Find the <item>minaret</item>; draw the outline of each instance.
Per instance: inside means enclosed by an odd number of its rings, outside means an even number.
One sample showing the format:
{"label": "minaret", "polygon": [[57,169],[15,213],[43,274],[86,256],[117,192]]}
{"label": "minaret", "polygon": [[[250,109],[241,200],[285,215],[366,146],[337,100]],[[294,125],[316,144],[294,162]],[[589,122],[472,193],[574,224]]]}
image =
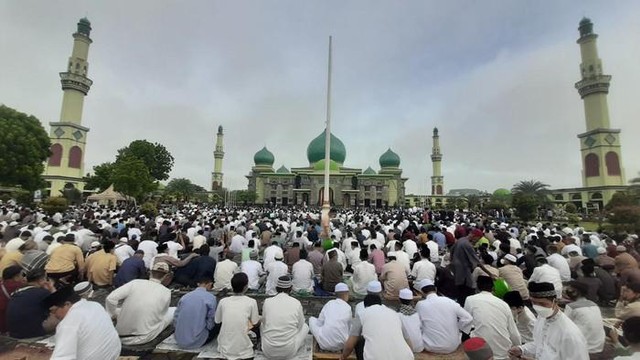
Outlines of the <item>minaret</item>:
{"label": "minaret", "polygon": [[443,195],[444,191],[444,178],[441,172],[441,166],[442,154],[440,148],[438,129],[434,127],[433,132],[433,144],[431,158],[432,162],[431,193],[433,195]]}
{"label": "minaret", "polygon": [[223,127],[219,125],[218,129],[215,148],[214,153],[214,170],[212,173],[212,185],[211,187],[212,191],[222,188],[223,179],[222,166],[224,156],[223,145]]}
{"label": "minaret", "polygon": [[47,182],[50,196],[61,196],[60,190],[66,187],[74,187],[82,191],[84,185],[82,181],[84,174],[84,164],[83,160],[87,135],[89,128],[82,126],[82,116],[84,99],[93,83],[87,76],[88,70],[88,55],[89,47],[92,42],[90,37],[91,25],[88,19],[82,17],[77,24],[77,30],[73,35],[74,41],[72,53],[69,58],[67,71],[59,73],[63,92],[63,98],[60,118],[59,122],[50,122],[51,155],[48,161],[43,177]]}
{"label": "minaret", "polygon": [[581,80],[577,82],[575,86],[583,100],[586,120],[586,132],[578,135],[581,145],[581,156],[583,164],[582,178],[584,187],[593,187],[619,185],[625,185],[624,172],[621,165],[619,129],[611,129],[610,124],[607,100],[611,76],[603,74],[602,62],[598,55],[596,40],[598,35],[593,32],[593,23],[587,18],[583,18],[579,24],[580,38],[576,41],[580,46],[582,64],[580,64]]}

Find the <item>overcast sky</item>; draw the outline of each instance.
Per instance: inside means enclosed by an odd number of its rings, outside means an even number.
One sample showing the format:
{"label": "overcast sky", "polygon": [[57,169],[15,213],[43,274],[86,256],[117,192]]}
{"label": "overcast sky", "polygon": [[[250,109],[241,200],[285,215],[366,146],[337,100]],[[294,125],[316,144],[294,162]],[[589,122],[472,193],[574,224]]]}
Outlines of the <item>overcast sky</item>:
{"label": "overcast sky", "polygon": [[427,194],[431,172],[431,133],[434,125],[440,129],[446,192],[453,188],[474,188],[490,191],[527,179],[541,180],[556,188],[581,186],[581,162],[577,134],[585,130],[583,106],[574,84],[579,78],[578,23],[583,16],[592,18],[605,73],[613,76],[609,100],[612,127],[622,129],[622,162],[628,179],[639,175],[640,102],[637,96],[640,79],[640,2],[636,1],[178,1],[60,1],[0,0],[0,103],[39,117],[48,132],[50,121],[58,121],[62,96],[58,74],[65,69],[78,19],[86,15],[92,23],[89,76],[95,82],[85,100],[83,124],[91,129],[85,156],[85,170],[115,157],[116,150],[139,138],[164,144],[176,159],[171,177],[186,177],[208,189],[210,183],[217,125],[225,128],[224,185],[232,189],[245,189],[254,153],[265,145],[275,154],[274,168],[307,166],[306,147],[324,128],[328,35],[334,36],[332,128],[347,148],[346,167],[379,169],[378,158],[390,146],[401,158],[408,193]]}

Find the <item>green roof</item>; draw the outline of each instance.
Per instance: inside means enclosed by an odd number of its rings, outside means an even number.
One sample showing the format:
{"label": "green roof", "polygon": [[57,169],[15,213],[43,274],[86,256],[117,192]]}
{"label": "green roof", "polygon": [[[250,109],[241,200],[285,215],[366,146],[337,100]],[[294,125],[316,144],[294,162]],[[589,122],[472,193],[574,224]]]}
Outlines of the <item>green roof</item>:
{"label": "green roof", "polygon": [[[325,167],[325,161],[326,160],[322,159],[318,161],[313,165],[313,169],[317,171],[324,171]],[[330,160],[329,166],[330,172],[339,172],[340,170],[340,166],[336,161]]]}
{"label": "green roof", "polygon": [[389,148],[385,153],[381,155],[379,159],[379,163],[381,168],[395,167],[399,167],[400,163],[400,157],[394,152]]}
{"label": "green roof", "polygon": [[375,170],[374,170],[370,167],[368,167],[363,173],[363,175],[375,175],[377,174]]}
{"label": "green roof", "polygon": [[[307,157],[310,164],[313,164],[325,158],[325,131],[324,131],[309,143],[307,150]],[[330,159],[340,164],[343,164],[346,158],[346,148],[341,140],[332,134],[330,135]]]}
{"label": "green roof", "polygon": [[284,165],[280,167],[276,172],[276,173],[285,174],[289,174],[290,172]]}
{"label": "green roof", "polygon": [[254,155],[254,161],[255,165],[263,165],[272,166],[275,160],[274,156],[265,146]]}

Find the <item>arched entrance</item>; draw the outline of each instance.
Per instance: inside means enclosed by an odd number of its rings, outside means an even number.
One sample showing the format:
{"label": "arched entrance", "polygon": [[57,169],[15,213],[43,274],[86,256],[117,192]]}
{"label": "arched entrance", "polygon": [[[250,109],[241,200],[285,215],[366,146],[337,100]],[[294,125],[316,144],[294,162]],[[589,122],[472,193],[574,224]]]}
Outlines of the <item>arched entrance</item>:
{"label": "arched entrance", "polygon": [[351,205],[351,195],[349,194],[344,194],[343,197],[343,201],[342,206],[345,207],[350,207]]}
{"label": "arched entrance", "polygon": [[[321,207],[324,201],[324,187],[322,187],[321,189],[320,187],[318,198],[319,200],[317,205]],[[332,207],[334,204],[334,196],[333,189],[331,188],[329,188],[329,202]]]}

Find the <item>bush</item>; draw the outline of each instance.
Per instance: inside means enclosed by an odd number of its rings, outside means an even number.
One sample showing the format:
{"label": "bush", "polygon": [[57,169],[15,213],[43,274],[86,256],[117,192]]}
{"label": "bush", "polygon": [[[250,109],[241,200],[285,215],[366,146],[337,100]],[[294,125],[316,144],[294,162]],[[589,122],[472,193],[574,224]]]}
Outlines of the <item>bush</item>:
{"label": "bush", "polygon": [[43,210],[50,216],[58,212],[63,212],[67,209],[68,205],[68,201],[63,197],[51,197],[44,201],[42,205]]}
{"label": "bush", "polygon": [[574,214],[577,212],[577,208],[575,204],[571,203],[566,203],[564,207],[565,211],[570,214]]}
{"label": "bush", "polygon": [[154,218],[158,214],[158,210],[156,204],[152,202],[146,202],[141,205],[140,212],[146,216],[150,218]]}
{"label": "bush", "polygon": [[640,227],[640,206],[617,206],[611,210],[611,214],[607,220],[612,224],[615,231],[618,232],[630,232],[637,231]]}

